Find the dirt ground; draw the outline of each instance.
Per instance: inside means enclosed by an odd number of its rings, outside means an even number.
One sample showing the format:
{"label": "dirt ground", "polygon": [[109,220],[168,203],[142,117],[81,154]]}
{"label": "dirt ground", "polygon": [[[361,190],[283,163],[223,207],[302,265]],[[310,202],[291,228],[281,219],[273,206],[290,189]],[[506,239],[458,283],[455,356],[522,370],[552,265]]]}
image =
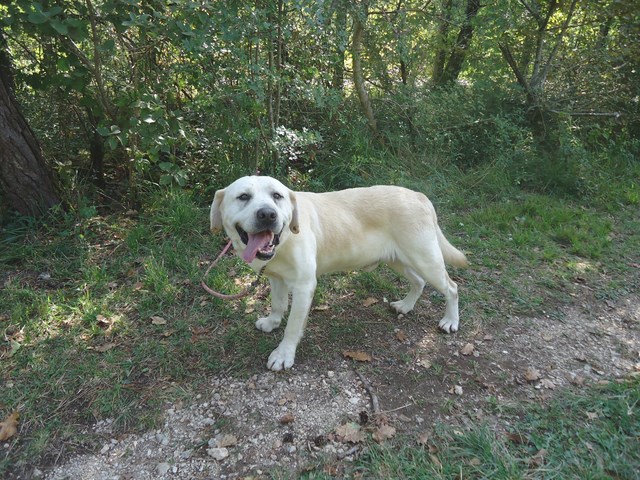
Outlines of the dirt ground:
{"label": "dirt ground", "polygon": [[[324,356],[319,362],[304,353],[316,335],[312,325],[300,348],[295,368],[283,373],[263,372],[248,378],[216,377],[209,379],[209,387],[188,402],[166,405],[162,427],[143,434],[115,435],[108,420],[87,428],[86,435],[97,435],[104,446],[97,452],[68,458],[50,470],[36,470],[33,476],[51,480],[74,479],[154,479],[259,478],[274,470],[294,475],[324,462],[350,462],[363,450],[365,434],[380,442],[399,435],[422,441],[438,421],[461,428],[482,421],[489,422],[497,431],[509,429],[509,418],[501,418],[495,406],[521,401],[544,402],[569,385],[579,386],[620,378],[640,371],[640,298],[636,294],[613,300],[596,300],[585,285],[583,293],[578,284],[572,303],[539,318],[509,317],[500,331],[486,331],[481,327],[464,326],[458,334],[446,335],[438,332],[434,315],[440,310],[424,297],[415,312],[394,321],[394,334],[381,337],[374,322],[363,340],[344,356]],[[312,314],[314,324],[332,313],[319,309]]]}

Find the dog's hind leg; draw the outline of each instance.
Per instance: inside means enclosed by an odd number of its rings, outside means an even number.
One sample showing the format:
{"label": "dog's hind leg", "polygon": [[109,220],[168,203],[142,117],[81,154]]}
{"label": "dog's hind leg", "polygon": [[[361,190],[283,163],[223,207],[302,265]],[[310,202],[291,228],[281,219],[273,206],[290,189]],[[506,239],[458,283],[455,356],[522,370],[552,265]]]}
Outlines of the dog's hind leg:
{"label": "dog's hind leg", "polygon": [[415,262],[412,265],[416,272],[445,297],[446,304],[444,317],[439,321],[439,327],[444,331],[448,333],[457,332],[459,325],[458,296],[457,284],[451,280],[446,270],[444,261],[439,250],[423,258],[414,258]]}
{"label": "dog's hind leg", "polygon": [[[416,277],[422,281],[422,285],[428,283],[445,297],[446,304],[444,316],[439,323],[439,327],[445,332],[450,333],[457,331],[459,326],[458,295],[457,284],[450,279],[446,269],[443,255],[435,236],[432,232],[428,231],[416,238],[403,238],[403,248],[399,252],[397,261],[405,265],[405,272],[413,272],[413,276],[408,276],[410,281],[417,282]],[[416,297],[417,288],[412,282],[412,288],[406,298],[400,302],[400,307],[408,307],[411,301]]]}
{"label": "dog's hind leg", "polygon": [[413,309],[415,304],[422,294],[425,282],[412,268],[398,261],[388,263],[390,268],[406,278],[410,284],[410,290],[403,300],[391,302],[390,305],[395,311],[402,314],[406,314]]}
{"label": "dog's hind leg", "polygon": [[258,319],[255,324],[256,328],[267,333],[279,327],[283,317],[288,307],[288,297],[289,291],[284,281],[275,277],[269,277],[271,289],[271,311],[269,315]]}

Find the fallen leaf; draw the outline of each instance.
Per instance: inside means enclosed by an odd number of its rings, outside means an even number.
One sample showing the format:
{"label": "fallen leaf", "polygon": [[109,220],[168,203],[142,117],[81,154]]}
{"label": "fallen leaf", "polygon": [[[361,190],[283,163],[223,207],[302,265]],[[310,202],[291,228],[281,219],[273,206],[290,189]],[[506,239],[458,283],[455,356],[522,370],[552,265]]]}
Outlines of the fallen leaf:
{"label": "fallen leaf", "polygon": [[140,290],[144,287],[144,283],[139,281],[135,283],[134,283],[133,287],[132,287],[134,291],[136,291]]}
{"label": "fallen leaf", "polygon": [[325,311],[330,309],[328,308],[330,308],[328,304],[321,304],[323,305],[318,305],[313,308],[314,311]]}
{"label": "fallen leaf", "polygon": [[218,447],[218,448],[222,448],[229,447],[237,445],[238,441],[237,437],[233,435],[229,434],[226,434],[219,437],[216,442]]}
{"label": "fallen leaf", "polygon": [[371,355],[365,352],[359,351],[343,351],[342,353],[345,358],[349,358],[357,361],[364,362],[370,362],[372,359]]}
{"label": "fallen leaf", "polygon": [[375,430],[372,436],[377,443],[381,443],[389,439],[394,437],[396,433],[396,429],[392,426],[384,424]]}
{"label": "fallen leaf", "polygon": [[544,387],[545,388],[553,390],[557,386],[550,380],[545,378],[540,381],[540,386]]}
{"label": "fallen leaf", "polygon": [[14,436],[17,432],[17,426],[20,416],[18,412],[13,412],[5,418],[4,422],[0,422],[0,441],[5,441]]}
{"label": "fallen leaf", "polygon": [[155,325],[164,325],[168,322],[163,317],[159,316],[151,316],[152,324]]}
{"label": "fallen leaf", "polygon": [[473,466],[480,466],[482,463],[480,459],[478,458],[472,458],[468,463]]}
{"label": "fallen leaf", "polygon": [[107,328],[111,326],[112,321],[103,315],[100,314],[96,316],[96,321],[99,327],[102,328]]}
{"label": "fallen leaf", "polygon": [[461,354],[465,356],[471,355],[474,351],[474,345],[471,343],[467,343],[460,351]]}
{"label": "fallen leaf", "polygon": [[417,361],[417,363],[418,365],[424,367],[422,368],[429,369],[432,365],[432,363],[427,359],[422,358]]}
{"label": "fallen leaf", "polygon": [[293,423],[295,419],[294,415],[290,413],[284,415],[279,419],[279,423],[284,425],[286,424]]}
{"label": "fallen leaf", "polygon": [[532,382],[540,379],[540,374],[538,370],[533,367],[528,367],[525,372],[524,377],[528,382]]}
{"label": "fallen leaf", "polygon": [[547,451],[544,449],[540,449],[534,456],[529,459],[529,465],[533,467],[539,467],[543,465]]}
{"label": "fallen leaf", "polygon": [[363,306],[368,307],[374,304],[378,303],[378,299],[371,297],[367,297],[363,302]]}
{"label": "fallen leaf", "polygon": [[599,416],[597,413],[593,412],[586,412],[586,415],[589,420],[594,420],[598,418]]}
{"label": "fallen leaf", "polygon": [[353,422],[349,422],[335,429],[335,434],[339,437],[342,442],[347,443],[359,443],[365,441],[365,435],[361,428],[358,424]]}
{"label": "fallen leaf", "polygon": [[100,353],[103,353],[115,347],[117,345],[114,343],[107,343],[93,347],[94,350]]}
{"label": "fallen leaf", "polygon": [[162,336],[166,338],[174,334],[177,331],[174,329],[169,329],[171,330],[166,330],[166,331],[162,333]]}
{"label": "fallen leaf", "polygon": [[395,335],[397,340],[401,342],[405,342],[407,339],[408,338],[406,333],[402,330],[398,330]]}
{"label": "fallen leaf", "polygon": [[583,385],[585,381],[585,377],[579,376],[581,375],[577,375],[575,376],[570,378],[569,381],[574,385],[578,386],[582,386]]}
{"label": "fallen leaf", "polygon": [[507,433],[506,436],[508,440],[515,444],[522,445],[526,445],[530,442],[529,441],[526,436],[520,433],[515,432],[517,433]]}
{"label": "fallen leaf", "polygon": [[419,445],[423,446],[428,445],[429,438],[429,434],[427,433],[421,433],[416,440],[418,444]]}

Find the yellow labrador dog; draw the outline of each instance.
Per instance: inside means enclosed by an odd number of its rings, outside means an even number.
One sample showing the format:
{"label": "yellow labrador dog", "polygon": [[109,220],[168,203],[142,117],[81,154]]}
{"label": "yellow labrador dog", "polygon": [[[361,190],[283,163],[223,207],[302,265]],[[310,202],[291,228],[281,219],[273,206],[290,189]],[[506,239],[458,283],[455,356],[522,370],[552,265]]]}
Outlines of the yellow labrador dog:
{"label": "yellow labrador dog", "polygon": [[210,211],[211,230],[215,233],[223,229],[231,239],[236,253],[256,271],[263,269],[270,282],[272,306],[269,316],[257,319],[256,328],[268,333],[279,326],[289,306],[289,291],[292,295],[291,307],[283,339],[269,357],[267,367],[273,370],[289,369],[294,363],[296,350],[303,335],[319,274],[362,268],[371,269],[383,261],[409,281],[411,288],[404,299],[390,303],[396,311],[403,314],[412,310],[427,282],[444,295],[446,302],[445,314],[438,326],[447,333],[457,331],[459,323],[457,285],[448,276],[445,265],[466,266],[466,256],[450,244],[439,228],[434,207],[425,195],[398,186],[376,186],[325,193],[293,192],[274,178],[263,176],[241,177],[226,188],[216,192]]}

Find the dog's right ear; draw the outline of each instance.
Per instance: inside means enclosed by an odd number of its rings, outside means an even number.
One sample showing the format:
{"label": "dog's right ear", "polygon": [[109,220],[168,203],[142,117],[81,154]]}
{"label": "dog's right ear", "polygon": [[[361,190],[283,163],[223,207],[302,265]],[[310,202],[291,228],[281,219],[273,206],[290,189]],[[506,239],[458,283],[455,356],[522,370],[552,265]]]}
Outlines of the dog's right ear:
{"label": "dog's right ear", "polygon": [[289,195],[291,204],[293,208],[291,221],[289,225],[290,230],[295,234],[298,234],[300,230],[299,227],[298,213],[298,209],[297,200],[294,192],[290,190]]}
{"label": "dog's right ear", "polygon": [[223,201],[225,190],[221,188],[221,190],[216,191],[211,207],[210,214],[210,229],[212,233],[217,233],[222,230],[223,226],[222,220],[221,209],[220,211],[222,201]]}

